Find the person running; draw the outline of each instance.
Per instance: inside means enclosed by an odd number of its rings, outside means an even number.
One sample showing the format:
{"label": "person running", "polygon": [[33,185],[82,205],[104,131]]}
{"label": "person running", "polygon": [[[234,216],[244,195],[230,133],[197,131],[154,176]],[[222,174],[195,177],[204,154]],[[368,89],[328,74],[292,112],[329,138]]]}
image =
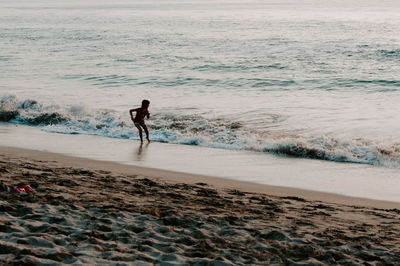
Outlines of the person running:
{"label": "person running", "polygon": [[[145,117],[150,118],[150,114],[148,110],[150,104],[150,100],[143,100],[142,102],[142,106],[139,108],[129,110],[130,115],[132,120],[134,124],[137,128],[138,129],[141,142],[143,143],[143,138],[142,127],[145,132],[147,141],[150,142],[149,133],[148,129],[145,123]],[[133,117],[133,112],[137,112],[136,113],[135,117]]]}

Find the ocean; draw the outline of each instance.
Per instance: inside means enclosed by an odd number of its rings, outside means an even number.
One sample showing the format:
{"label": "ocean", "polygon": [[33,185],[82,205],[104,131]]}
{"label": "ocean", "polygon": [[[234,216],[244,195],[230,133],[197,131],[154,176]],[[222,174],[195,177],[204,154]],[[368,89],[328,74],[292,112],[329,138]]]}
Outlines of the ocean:
{"label": "ocean", "polygon": [[0,121],[33,126],[50,133],[96,135],[110,138],[138,140],[138,135],[130,120],[128,109],[139,107],[142,99],[150,99],[151,119],[147,121],[152,141],[157,142],[206,147],[211,149],[245,151],[249,154],[268,155],[371,165],[388,168],[400,167],[400,27],[400,1],[355,0],[343,1],[306,0],[220,1],[96,1],[0,1]]}

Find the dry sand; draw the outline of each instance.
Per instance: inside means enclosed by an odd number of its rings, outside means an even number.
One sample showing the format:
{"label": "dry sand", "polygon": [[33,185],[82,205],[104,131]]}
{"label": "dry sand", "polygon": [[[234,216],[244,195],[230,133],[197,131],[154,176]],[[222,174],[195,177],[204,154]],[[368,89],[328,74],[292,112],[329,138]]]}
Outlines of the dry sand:
{"label": "dry sand", "polygon": [[[85,264],[155,264],[176,265],[186,264],[207,265],[273,264],[292,265],[332,264],[359,265],[396,265],[400,260],[400,219],[399,203],[383,202],[301,190],[265,186],[242,182],[107,163],[47,153],[0,147],[0,264],[60,264],[64,263]],[[5,187],[20,184],[30,184],[35,192],[22,196],[5,192]]]}

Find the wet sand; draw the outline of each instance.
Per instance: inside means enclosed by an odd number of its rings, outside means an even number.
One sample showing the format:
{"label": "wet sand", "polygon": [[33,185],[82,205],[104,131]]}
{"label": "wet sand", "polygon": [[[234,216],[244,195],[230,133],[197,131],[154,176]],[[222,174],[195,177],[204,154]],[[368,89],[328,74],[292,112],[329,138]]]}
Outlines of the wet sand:
{"label": "wet sand", "polygon": [[[400,193],[398,189],[400,186],[399,169],[347,163],[339,163],[317,160],[283,157],[251,152],[207,148],[188,145],[178,145],[154,142],[149,145],[140,146],[138,141],[126,139],[115,139],[98,136],[58,134],[44,132],[38,127],[34,127],[0,122],[0,146],[8,146],[43,151],[60,154],[66,154],[77,157],[103,161],[98,165],[99,170],[104,167],[120,171],[122,166],[113,164],[103,164],[104,161],[133,166],[138,166],[143,168],[124,168],[123,171],[142,169],[144,174],[157,176],[183,182],[196,182],[204,176],[208,176],[231,179],[227,182],[219,182],[223,179],[207,179],[203,182],[219,185],[223,188],[240,184],[236,187],[255,192],[276,192],[281,186],[286,188],[281,190],[281,195],[285,195],[293,188],[302,188],[289,193],[307,197],[311,194],[302,190],[318,191],[328,193],[334,193],[330,200],[334,201],[339,199],[336,194],[387,201],[400,202]],[[79,160],[64,157],[60,162],[67,160],[82,167],[91,167],[94,162],[82,164]],[[160,169],[178,172],[191,173],[196,175],[177,175],[167,171],[149,172],[149,169]],[[319,194],[313,193],[315,199],[325,199],[328,194]],[[353,197],[351,204],[362,204],[354,201]],[[55,155],[49,155],[50,160]],[[271,185],[277,186],[271,190]],[[29,156],[38,156],[36,153]],[[27,153],[21,150],[21,154]]]}
{"label": "wet sand", "polygon": [[[272,264],[305,264],[394,265],[400,260],[400,219],[399,203],[354,198],[324,193],[268,186],[224,179],[170,172],[71,157],[49,153],[11,148],[0,147],[0,264],[54,264],[65,263],[88,264],[155,264],[175,265],[188,264],[209,265]],[[25,196],[7,193],[6,187],[20,184],[33,186],[34,191]]]}

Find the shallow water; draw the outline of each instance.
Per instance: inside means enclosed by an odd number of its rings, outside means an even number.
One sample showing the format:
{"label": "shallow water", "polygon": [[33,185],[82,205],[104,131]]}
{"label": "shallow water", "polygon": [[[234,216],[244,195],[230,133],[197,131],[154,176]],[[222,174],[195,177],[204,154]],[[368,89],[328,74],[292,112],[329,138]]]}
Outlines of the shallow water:
{"label": "shallow water", "polygon": [[2,121],[40,126],[44,131],[72,134],[91,134],[124,139],[137,139],[137,134],[132,129],[127,110],[138,105],[143,98],[150,98],[152,118],[148,123],[152,139],[161,142],[275,154],[344,162],[352,162],[400,168],[400,115],[398,111],[400,99],[399,58],[400,5],[398,1],[270,1],[145,1],[103,1],[85,0],[78,3],[59,1],[1,1],[0,6],[0,112],[15,111],[16,115]]}
{"label": "shallow water", "polygon": [[283,158],[271,155],[242,151],[234,151],[182,145],[155,143],[140,145],[138,141],[108,138],[100,136],[56,134],[44,132],[34,127],[4,123],[0,123],[0,146],[8,146],[59,153],[80,157],[146,167],[232,179],[262,184],[298,188],[364,198],[400,202],[400,193],[398,189],[400,182],[397,169],[357,164],[340,163],[298,158]]}

